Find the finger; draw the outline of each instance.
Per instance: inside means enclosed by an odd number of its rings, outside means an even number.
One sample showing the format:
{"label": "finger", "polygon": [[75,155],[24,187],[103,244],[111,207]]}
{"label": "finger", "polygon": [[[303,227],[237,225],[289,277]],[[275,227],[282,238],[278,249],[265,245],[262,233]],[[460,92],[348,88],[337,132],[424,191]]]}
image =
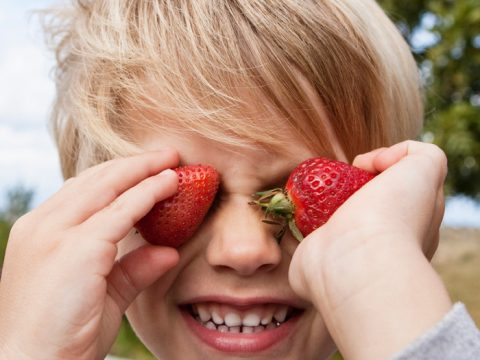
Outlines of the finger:
{"label": "finger", "polygon": [[387,148],[383,147],[379,148],[367,153],[358,155],[355,158],[352,165],[356,167],[360,168],[373,173],[377,172],[376,168],[374,166],[373,161],[377,155],[386,150]]}
{"label": "finger", "polygon": [[81,233],[86,234],[91,238],[98,239],[102,239],[113,242],[117,242],[127,235],[132,228],[156,203],[172,196],[176,193],[178,185],[178,177],[175,171],[168,169],[157,175],[146,179],[136,186],[128,190],[121,195],[111,204],[95,214],[79,226]]}
{"label": "finger", "polygon": [[439,243],[439,229],[436,229],[432,235],[431,240],[429,243],[428,247],[424,250],[425,255],[428,260],[431,261],[438,247]]}
{"label": "finger", "polygon": [[442,223],[445,211],[445,199],[444,190],[442,186],[438,191],[436,202],[436,209],[435,211],[433,223],[435,228],[436,228],[440,227],[441,223]]}
{"label": "finger", "polygon": [[69,226],[79,224],[101,209],[108,205],[126,190],[134,186],[143,180],[165,169],[175,167],[178,163],[178,153],[173,150],[165,150],[160,152],[149,152],[125,158],[116,159],[100,165],[97,169],[93,169],[66,184],[60,191],[49,200],[38,208],[38,212],[51,214],[55,213],[55,223]]}
{"label": "finger", "polygon": [[437,179],[443,183],[447,172],[447,160],[443,151],[436,145],[419,142],[417,141],[408,140],[394,145],[384,151],[378,153],[373,161],[374,165],[377,171],[381,172],[392,166],[408,156],[416,156],[416,161],[422,161],[426,168],[430,168],[440,175]]}
{"label": "finger", "polygon": [[409,149],[411,152],[411,146],[410,141],[405,141],[394,145],[386,149],[382,152],[376,155],[373,160],[373,164],[374,168],[381,172],[392,166],[409,154]]}
{"label": "finger", "polygon": [[108,277],[107,293],[116,303],[123,314],[138,294],[157,280],[178,263],[179,257],[178,252],[172,248],[147,245],[134,250],[117,261]]}
{"label": "finger", "polygon": [[440,188],[438,192],[432,221],[431,228],[432,235],[431,239],[427,245],[427,247],[424,251],[427,258],[430,260],[432,259],[438,247],[439,243],[439,231],[444,214],[445,208],[445,200],[444,195],[443,188]]}
{"label": "finger", "polygon": [[[75,177],[71,179],[79,179],[85,177],[91,177],[91,176],[95,177],[97,174],[113,164],[120,159],[116,158],[114,159],[108,160],[98,164],[94,165],[83,170]],[[149,153],[163,153],[168,156],[170,154],[176,155],[176,150],[171,147],[166,147],[153,151],[137,154],[133,154],[129,157],[125,157],[125,159],[131,158],[135,158],[138,156],[142,156]]]}

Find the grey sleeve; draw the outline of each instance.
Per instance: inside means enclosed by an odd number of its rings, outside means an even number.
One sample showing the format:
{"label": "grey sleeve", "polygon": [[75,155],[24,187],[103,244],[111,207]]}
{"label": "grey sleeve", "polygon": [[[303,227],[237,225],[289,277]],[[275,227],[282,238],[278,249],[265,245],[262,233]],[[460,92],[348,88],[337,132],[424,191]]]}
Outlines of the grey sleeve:
{"label": "grey sleeve", "polygon": [[401,351],[394,356],[391,360],[457,360],[480,360],[480,332],[462,303],[456,303],[443,319],[439,321],[436,325]]}

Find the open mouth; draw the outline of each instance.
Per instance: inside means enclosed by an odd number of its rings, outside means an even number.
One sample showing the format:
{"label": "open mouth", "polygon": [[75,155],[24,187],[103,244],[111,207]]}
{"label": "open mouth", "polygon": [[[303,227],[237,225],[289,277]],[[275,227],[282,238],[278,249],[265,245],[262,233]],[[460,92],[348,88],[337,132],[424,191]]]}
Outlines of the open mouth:
{"label": "open mouth", "polygon": [[251,306],[234,306],[210,302],[191,304],[184,306],[184,310],[188,312],[195,321],[207,329],[217,331],[222,333],[243,334],[250,334],[263,332],[276,329],[301,314],[303,310],[286,305],[280,304],[266,304]]}

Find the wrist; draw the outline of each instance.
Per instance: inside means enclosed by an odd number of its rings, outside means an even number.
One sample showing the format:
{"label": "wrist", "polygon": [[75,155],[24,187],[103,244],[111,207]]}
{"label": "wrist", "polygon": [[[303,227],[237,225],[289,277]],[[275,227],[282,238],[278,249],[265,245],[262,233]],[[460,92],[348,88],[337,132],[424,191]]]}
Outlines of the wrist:
{"label": "wrist", "polygon": [[311,285],[310,293],[315,305],[322,314],[332,336],[342,352],[347,358],[360,359],[388,358],[438,322],[451,309],[451,303],[443,284],[415,241],[409,241],[403,238],[378,241],[373,239],[368,239],[368,243],[361,246],[353,247],[343,255],[333,252],[325,258],[320,278],[317,272],[316,280],[308,281]]}

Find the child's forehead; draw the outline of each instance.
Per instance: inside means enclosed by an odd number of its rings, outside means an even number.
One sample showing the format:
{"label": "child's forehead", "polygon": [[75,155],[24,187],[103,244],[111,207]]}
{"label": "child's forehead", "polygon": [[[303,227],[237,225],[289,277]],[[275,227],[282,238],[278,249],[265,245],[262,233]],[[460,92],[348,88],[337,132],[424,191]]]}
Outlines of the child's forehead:
{"label": "child's forehead", "polygon": [[197,134],[183,134],[164,132],[151,133],[142,143],[142,147],[146,150],[159,150],[167,146],[177,150],[180,158],[180,165],[190,165],[207,164],[215,167],[223,179],[223,185],[235,184],[237,186],[247,182],[269,183],[284,180],[295,166],[305,159],[315,155],[300,141],[292,141],[289,151],[281,153],[267,148],[260,144],[249,147],[239,147],[221,143]]}

